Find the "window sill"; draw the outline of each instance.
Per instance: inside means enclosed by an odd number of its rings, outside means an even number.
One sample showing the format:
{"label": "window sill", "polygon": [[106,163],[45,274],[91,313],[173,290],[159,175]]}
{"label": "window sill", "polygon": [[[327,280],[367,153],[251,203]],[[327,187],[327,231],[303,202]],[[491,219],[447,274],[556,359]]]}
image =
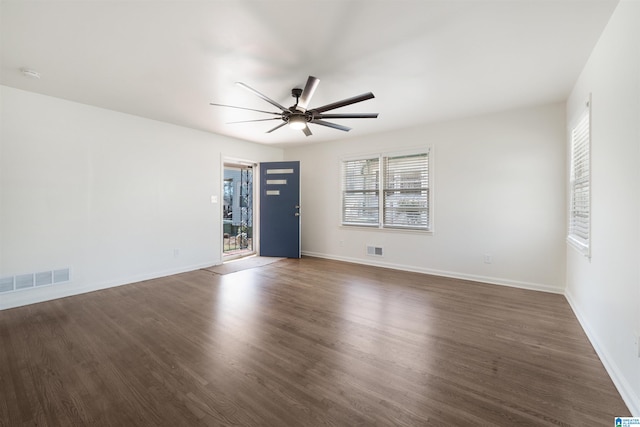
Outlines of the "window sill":
{"label": "window sill", "polygon": [[591,258],[590,247],[578,241],[570,236],[566,239],[568,245],[575,250],[590,260]]}
{"label": "window sill", "polygon": [[426,229],[397,228],[384,227],[380,227],[376,225],[352,225],[340,224],[338,228],[345,230],[373,231],[378,232],[409,234],[434,235],[433,229],[426,230]]}

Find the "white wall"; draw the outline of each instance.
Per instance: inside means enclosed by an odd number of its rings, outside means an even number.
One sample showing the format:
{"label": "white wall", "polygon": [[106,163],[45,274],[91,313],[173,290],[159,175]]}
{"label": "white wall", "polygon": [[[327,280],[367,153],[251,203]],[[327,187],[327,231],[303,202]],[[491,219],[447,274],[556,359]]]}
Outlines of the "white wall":
{"label": "white wall", "polygon": [[[564,291],[565,275],[565,111],[562,103],[437,124],[366,137],[286,149],[285,156],[288,160],[301,160],[302,192],[302,249],[304,254],[509,285],[558,292]],[[341,183],[340,160],[347,156],[399,150],[418,146],[429,146],[433,148],[434,235],[415,232],[340,227]],[[365,247],[370,244],[384,247],[384,258],[375,258],[365,255]],[[484,253],[492,254],[493,264],[484,264]]]}
{"label": "white wall", "polygon": [[627,404],[636,417],[640,415],[640,307],[640,53],[640,2],[622,0],[602,35],[574,88],[567,103],[567,117],[571,118],[577,114],[588,94],[592,93],[592,247],[590,261],[571,248],[567,248],[567,297]]}
{"label": "white wall", "polygon": [[282,161],[283,150],[246,142],[6,87],[0,86],[1,105],[0,182],[0,277],[71,267],[72,271],[71,283],[0,294],[0,309],[203,267],[221,263],[221,204],[211,204],[211,196],[216,194],[221,201],[221,159],[226,156],[258,161]]}

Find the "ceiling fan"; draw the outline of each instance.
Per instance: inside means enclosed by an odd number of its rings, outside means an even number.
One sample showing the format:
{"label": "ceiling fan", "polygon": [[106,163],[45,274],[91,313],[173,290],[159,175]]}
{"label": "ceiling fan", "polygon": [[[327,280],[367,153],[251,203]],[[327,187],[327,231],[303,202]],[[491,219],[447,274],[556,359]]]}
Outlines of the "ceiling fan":
{"label": "ceiling fan", "polygon": [[323,119],[377,118],[378,113],[348,113],[338,114],[325,112],[374,98],[374,94],[370,92],[315,108],[308,108],[311,99],[320,81],[317,77],[309,76],[304,89],[296,88],[292,89],[292,96],[297,100],[293,106],[287,108],[247,85],[238,81],[236,84],[251,92],[279,109],[280,113],[222,104],[210,103],[211,105],[259,112],[278,116],[272,118],[238,121],[229,123],[242,123],[275,120],[281,120],[282,122],[265,133],[270,133],[288,124],[290,128],[302,130],[306,136],[313,135],[308,126],[309,123],[324,126],[348,132],[351,128],[331,122],[326,121]]}

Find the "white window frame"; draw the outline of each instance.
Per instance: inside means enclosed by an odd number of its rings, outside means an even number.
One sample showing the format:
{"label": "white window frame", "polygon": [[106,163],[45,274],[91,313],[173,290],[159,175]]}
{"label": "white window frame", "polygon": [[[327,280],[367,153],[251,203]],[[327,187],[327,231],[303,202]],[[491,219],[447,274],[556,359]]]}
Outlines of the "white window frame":
{"label": "white window frame", "polygon": [[591,257],[591,218],[592,214],[591,203],[592,196],[591,141],[592,137],[591,128],[591,97],[590,94],[583,107],[569,128],[569,165],[568,218],[567,241],[571,246],[587,257]]}
{"label": "white window frame", "polygon": [[[341,160],[341,224],[347,226],[374,227],[378,227],[380,222],[380,189],[381,159],[379,155],[367,155],[354,158]],[[352,177],[349,172],[359,169],[363,171],[362,175],[354,174]],[[376,203],[367,203],[374,199]],[[348,213],[353,210],[355,212],[351,215]],[[350,163],[347,171],[347,163]],[[352,221],[347,217],[353,217]],[[354,203],[353,207],[350,203]],[[367,213],[369,210],[371,214]]]}
{"label": "white window frame", "polygon": [[[359,155],[341,159],[340,169],[342,177],[341,182],[341,201],[340,222],[342,227],[364,227],[379,230],[388,230],[433,233],[433,227],[433,149],[429,146],[409,150]],[[427,156],[427,179],[426,186],[422,189],[427,192],[427,225],[418,227],[405,224],[401,224],[385,223],[385,201],[388,200],[388,194],[395,190],[392,188],[385,188],[387,185],[386,173],[388,169],[388,159],[392,158],[416,156],[423,154]],[[345,220],[345,196],[349,190],[346,188],[345,165],[347,162],[371,160],[374,159],[378,160],[378,172],[376,193],[377,199],[377,221],[363,222]]]}

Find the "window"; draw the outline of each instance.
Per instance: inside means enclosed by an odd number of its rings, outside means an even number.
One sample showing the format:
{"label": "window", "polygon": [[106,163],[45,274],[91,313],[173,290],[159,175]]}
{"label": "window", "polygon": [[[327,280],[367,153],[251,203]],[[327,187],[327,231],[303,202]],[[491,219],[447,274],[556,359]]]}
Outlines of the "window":
{"label": "window", "polygon": [[586,107],[571,130],[571,145],[569,186],[570,196],[568,235],[568,242],[588,257],[590,254],[590,137],[590,101],[586,102]]}
{"label": "window", "polygon": [[382,155],[343,161],[343,182],[342,225],[351,225],[370,226],[380,228],[389,228],[431,230],[429,175],[429,151],[422,151],[396,155]]}
{"label": "window", "polygon": [[379,157],[347,161],[343,162],[343,224],[356,225],[369,225],[378,226],[379,222],[379,180],[380,178]]}

